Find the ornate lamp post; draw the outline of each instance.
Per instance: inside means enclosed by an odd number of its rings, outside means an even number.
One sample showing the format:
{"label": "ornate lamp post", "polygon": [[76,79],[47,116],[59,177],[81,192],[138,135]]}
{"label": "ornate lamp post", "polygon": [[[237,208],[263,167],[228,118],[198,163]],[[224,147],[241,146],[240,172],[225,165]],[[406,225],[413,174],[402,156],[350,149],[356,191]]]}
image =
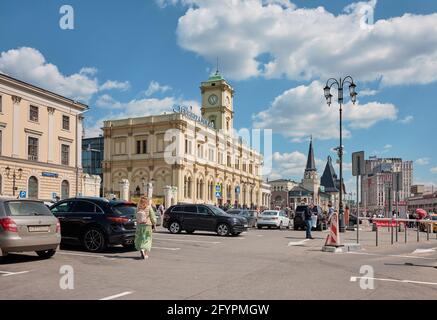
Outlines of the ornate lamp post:
{"label": "ornate lamp post", "polygon": [[343,79],[341,78],[338,80],[334,78],[329,78],[324,89],[324,93],[328,106],[331,106],[333,96],[330,92],[331,88],[336,84],[338,91],[338,97],[340,120],[339,119],[340,137],[340,144],[338,148],[338,154],[340,165],[340,175],[339,206],[339,226],[340,232],[345,232],[344,218],[343,199],[343,152],[342,129],[342,119],[343,91],[344,85],[349,84],[349,93],[351,100],[354,105],[356,102],[357,94],[355,91],[356,86],[351,76],[348,76]]}
{"label": "ornate lamp post", "polygon": [[[15,192],[17,188],[16,186],[16,182],[17,178],[19,180],[21,179],[23,170],[20,168],[16,171],[14,167],[12,175],[13,189],[13,195],[15,198]],[[11,175],[10,176],[11,170],[9,166],[8,165],[5,169],[6,174],[8,179],[10,179]]]}

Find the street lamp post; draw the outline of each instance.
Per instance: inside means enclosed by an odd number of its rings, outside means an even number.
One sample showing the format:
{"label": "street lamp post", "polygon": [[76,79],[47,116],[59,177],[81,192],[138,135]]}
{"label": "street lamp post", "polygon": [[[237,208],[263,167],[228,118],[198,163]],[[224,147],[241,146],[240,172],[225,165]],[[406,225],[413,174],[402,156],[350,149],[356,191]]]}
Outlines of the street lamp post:
{"label": "street lamp post", "polygon": [[[17,188],[16,187],[16,181],[17,179],[20,180],[22,176],[22,171],[24,171],[20,168],[16,171],[14,167],[12,175],[13,188],[13,195],[15,198],[15,192]],[[5,169],[6,174],[8,179],[10,179],[10,176],[11,170],[9,166],[8,165]]]}
{"label": "street lamp post", "polygon": [[343,199],[343,152],[342,129],[342,117],[343,93],[343,89],[345,84],[349,84],[349,92],[351,99],[354,105],[356,102],[357,94],[355,91],[356,86],[351,76],[348,76],[343,79],[341,78],[338,80],[334,78],[329,78],[324,89],[324,93],[328,106],[331,106],[333,96],[330,92],[331,88],[335,85],[337,86],[338,92],[339,114],[340,144],[338,148],[338,155],[340,164],[340,179],[339,202],[339,232],[345,232],[344,218]]}

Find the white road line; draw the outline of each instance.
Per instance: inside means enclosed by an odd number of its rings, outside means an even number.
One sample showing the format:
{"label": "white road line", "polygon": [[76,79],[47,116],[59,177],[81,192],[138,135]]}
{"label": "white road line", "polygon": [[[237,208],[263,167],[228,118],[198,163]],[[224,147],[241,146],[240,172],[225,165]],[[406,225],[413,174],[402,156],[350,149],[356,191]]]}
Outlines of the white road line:
{"label": "white road line", "polygon": [[111,300],[124,296],[131,294],[133,293],[129,291],[125,291],[127,292],[123,292],[119,294],[118,294],[103,298],[99,299],[100,300]]}
{"label": "white road line", "polygon": [[222,242],[213,242],[209,241],[195,240],[177,239],[164,238],[154,237],[155,240],[173,241],[180,242],[188,242],[199,243],[203,243],[218,244]]}
{"label": "white road line", "polygon": [[421,259],[430,260],[437,260],[436,258],[432,258],[416,256],[406,255],[388,255],[372,253],[358,252],[347,252],[347,254],[365,255],[378,256],[386,257],[405,258]]}
{"label": "white road line", "polygon": [[81,256],[85,257],[102,258],[111,258],[110,256],[100,255],[85,254],[69,252],[62,251],[57,253],[58,254],[64,255]]}
{"label": "white road line", "polygon": [[160,247],[156,247],[152,246],[152,249],[158,249],[165,250],[176,251],[182,249],[180,248],[174,248]]}
{"label": "white road line", "polygon": [[357,282],[358,279],[375,280],[380,281],[395,282],[406,283],[419,284],[432,285],[436,285],[437,287],[437,283],[409,280],[390,279],[381,278],[365,277],[357,277],[351,276],[350,281],[353,282]]}
{"label": "white road line", "polygon": [[435,249],[431,248],[429,249],[417,249],[412,252],[412,254],[418,254],[427,253],[431,253],[435,252]]}
{"label": "white road line", "polygon": [[306,239],[299,241],[294,241],[296,242],[291,241],[288,243],[288,247],[291,246],[297,246],[302,245],[310,239]]}
{"label": "white road line", "polygon": [[0,273],[1,273],[3,277],[16,275],[21,274],[29,273],[30,271],[13,272],[12,272],[0,271]]}
{"label": "white road line", "polygon": [[257,235],[257,237],[263,237],[265,235]]}

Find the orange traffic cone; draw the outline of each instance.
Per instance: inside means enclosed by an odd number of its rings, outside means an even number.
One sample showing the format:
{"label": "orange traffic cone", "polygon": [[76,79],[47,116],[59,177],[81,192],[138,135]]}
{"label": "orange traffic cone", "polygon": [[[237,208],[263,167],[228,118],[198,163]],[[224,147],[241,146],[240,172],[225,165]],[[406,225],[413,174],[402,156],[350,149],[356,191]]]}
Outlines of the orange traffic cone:
{"label": "orange traffic cone", "polygon": [[336,212],[331,216],[330,220],[330,224],[329,233],[327,237],[325,242],[325,246],[340,246],[340,236],[338,230],[339,230],[338,217],[338,213]]}

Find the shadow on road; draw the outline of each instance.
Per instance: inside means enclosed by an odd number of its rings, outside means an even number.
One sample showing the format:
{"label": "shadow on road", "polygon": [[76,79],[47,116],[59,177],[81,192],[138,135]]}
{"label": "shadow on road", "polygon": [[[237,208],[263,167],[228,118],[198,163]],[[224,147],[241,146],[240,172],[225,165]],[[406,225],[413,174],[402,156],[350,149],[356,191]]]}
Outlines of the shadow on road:
{"label": "shadow on road", "polygon": [[10,254],[8,255],[0,258],[0,265],[6,265],[11,264],[24,263],[37,261],[46,260],[44,259],[39,257],[35,255],[36,256],[24,254]]}

